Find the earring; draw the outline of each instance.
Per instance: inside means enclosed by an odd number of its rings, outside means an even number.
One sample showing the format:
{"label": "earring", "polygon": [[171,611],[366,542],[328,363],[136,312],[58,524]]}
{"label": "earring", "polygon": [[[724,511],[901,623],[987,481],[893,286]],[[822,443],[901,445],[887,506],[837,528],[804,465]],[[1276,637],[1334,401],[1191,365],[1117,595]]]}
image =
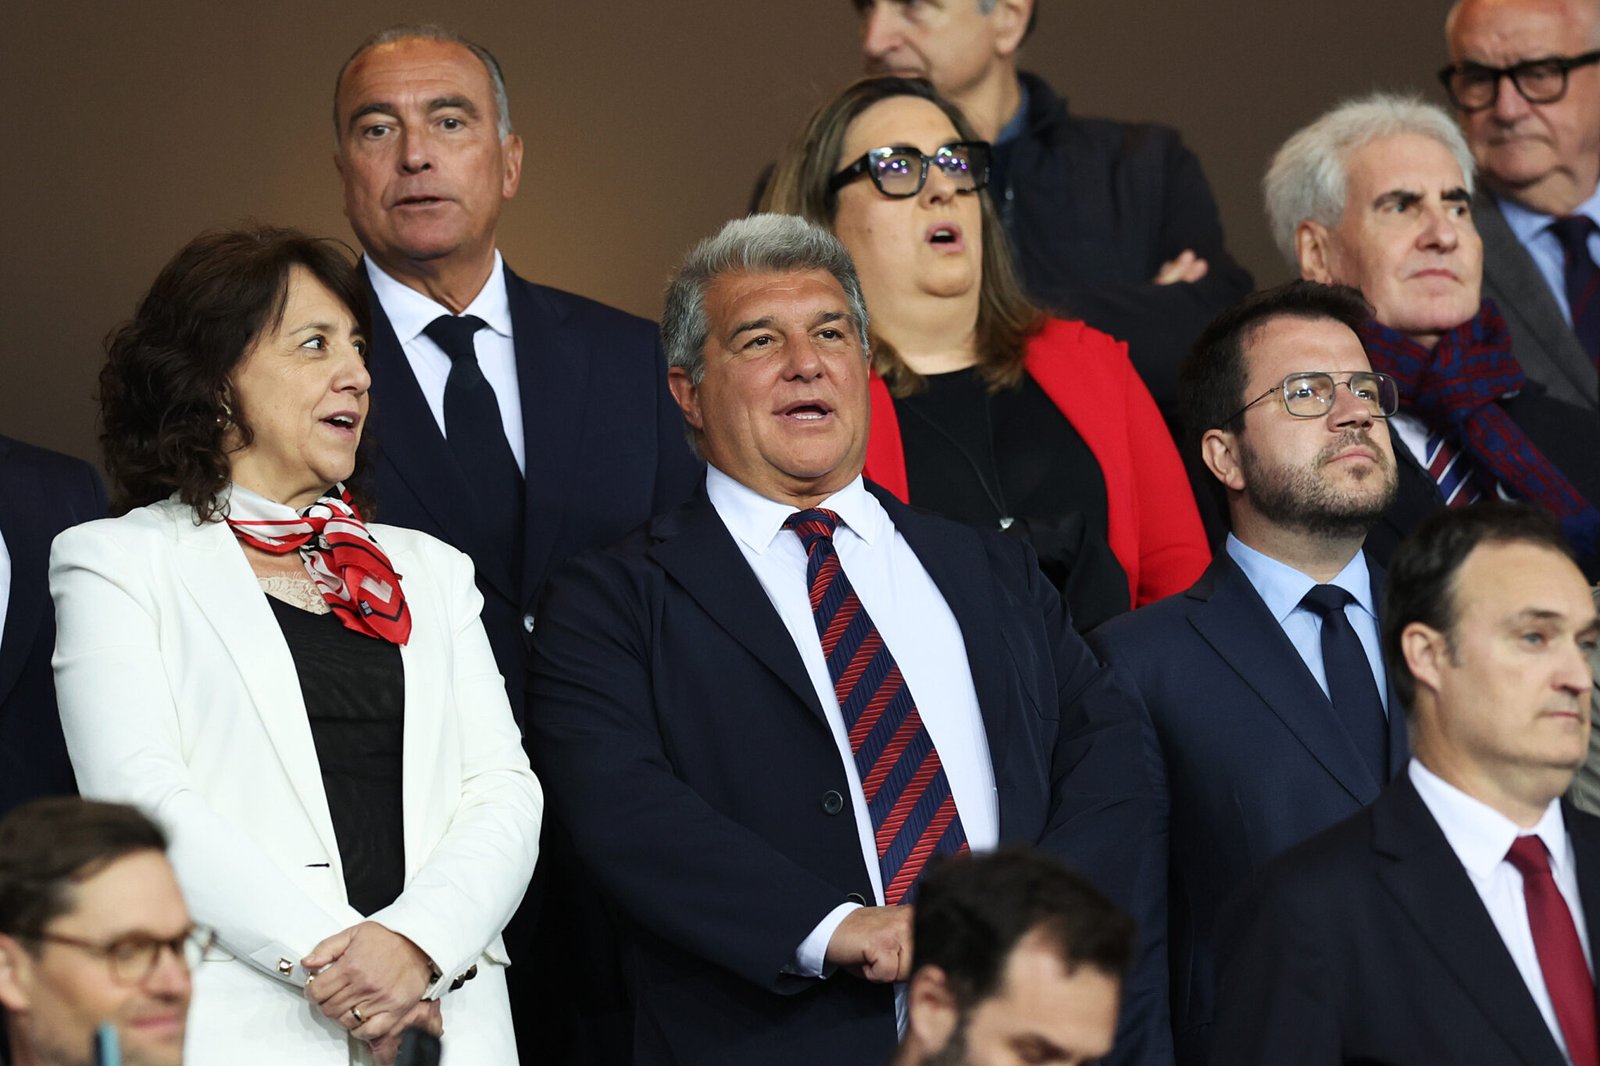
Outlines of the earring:
{"label": "earring", "polygon": [[216,425],[220,428],[227,428],[233,424],[233,412],[231,406],[224,400],[219,400],[222,410],[222,414],[215,419]]}

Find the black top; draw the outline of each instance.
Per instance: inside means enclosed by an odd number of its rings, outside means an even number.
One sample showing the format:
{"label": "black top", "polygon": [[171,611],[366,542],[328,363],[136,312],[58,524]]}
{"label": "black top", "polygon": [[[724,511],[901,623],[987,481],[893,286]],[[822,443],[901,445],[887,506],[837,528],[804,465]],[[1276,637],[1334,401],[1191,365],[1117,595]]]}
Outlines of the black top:
{"label": "black top", "polygon": [[348,901],[365,916],[393,903],[405,884],[405,859],[401,786],[404,725],[404,669],[398,645],[348,630],[334,614],[315,614],[267,597],[295,663],[342,862]]}
{"label": "black top", "polygon": [[904,448],[910,503],[939,514],[988,529],[1000,528],[1003,516],[1014,520],[1008,531],[1031,541],[1043,566],[1071,606],[1075,624],[1082,630],[1129,608],[1126,575],[1107,545],[1108,511],[1106,483],[1096,458],[1074,427],[1034,379],[1025,375],[1019,386],[991,394],[978,367],[925,376],[926,389],[894,401]]}

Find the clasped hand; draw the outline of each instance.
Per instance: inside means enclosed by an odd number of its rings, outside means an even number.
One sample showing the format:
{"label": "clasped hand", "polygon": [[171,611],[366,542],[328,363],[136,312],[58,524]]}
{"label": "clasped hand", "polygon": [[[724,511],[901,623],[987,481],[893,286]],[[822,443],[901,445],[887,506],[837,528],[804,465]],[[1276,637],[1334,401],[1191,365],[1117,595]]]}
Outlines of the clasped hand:
{"label": "clasped hand", "polygon": [[323,940],[301,962],[313,976],[306,982],[306,995],[323,1013],[369,1045],[380,1065],[394,1062],[400,1037],[407,1027],[419,1026],[436,1035],[442,1035],[442,1018],[437,1001],[422,1001],[434,968],[427,955],[409,939],[374,922],[363,922]]}

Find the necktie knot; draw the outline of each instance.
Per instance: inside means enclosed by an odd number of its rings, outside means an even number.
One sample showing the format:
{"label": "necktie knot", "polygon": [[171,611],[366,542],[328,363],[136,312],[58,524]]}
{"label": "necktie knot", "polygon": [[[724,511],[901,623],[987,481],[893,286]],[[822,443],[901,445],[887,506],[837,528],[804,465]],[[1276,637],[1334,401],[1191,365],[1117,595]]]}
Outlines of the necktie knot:
{"label": "necktie knot", "polygon": [[1581,215],[1556,218],[1550,225],[1549,229],[1561,244],[1569,260],[1581,256],[1588,258],[1587,243],[1589,235],[1596,227],[1596,223],[1591,218]]}
{"label": "necktie knot", "polygon": [[424,334],[436,343],[454,363],[464,359],[471,364],[476,362],[474,335],[488,324],[480,318],[472,315],[455,316],[446,314],[437,317],[424,328]]}
{"label": "necktie knot", "polygon": [[1536,833],[1517,837],[1508,852],[1506,860],[1520,872],[1525,880],[1551,877],[1547,851],[1541,838]]}
{"label": "necktie knot", "polygon": [[1339,586],[1323,584],[1315,586],[1305,594],[1301,601],[1301,605],[1325,619],[1334,613],[1342,613],[1347,606],[1354,601],[1354,595]]}
{"label": "necktie knot", "polygon": [[792,529],[800,539],[808,555],[819,542],[826,541],[831,542],[840,522],[839,516],[835,512],[825,509],[815,508],[795,512],[785,519],[784,528]]}

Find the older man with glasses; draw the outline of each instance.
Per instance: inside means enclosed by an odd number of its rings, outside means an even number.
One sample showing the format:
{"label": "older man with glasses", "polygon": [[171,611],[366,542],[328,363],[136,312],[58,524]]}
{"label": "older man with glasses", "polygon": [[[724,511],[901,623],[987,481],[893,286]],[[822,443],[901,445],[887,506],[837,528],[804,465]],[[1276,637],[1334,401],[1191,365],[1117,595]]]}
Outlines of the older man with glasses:
{"label": "older man with glasses", "polygon": [[1519,359],[1528,375],[1557,397],[1600,416],[1600,147],[1600,0],[1458,0],[1446,19],[1450,64],[1439,73],[1476,162],[1481,185],[1472,204],[1484,248],[1484,287],[1506,318]]}
{"label": "older man with glasses", "polygon": [[1393,541],[1440,505],[1459,507],[1485,497],[1513,498],[1541,507],[1558,519],[1592,580],[1600,573],[1600,420],[1593,409],[1565,399],[1534,374],[1500,304],[1482,297],[1484,245],[1474,224],[1472,155],[1448,114],[1419,100],[1382,93],[1341,104],[1297,133],[1278,151],[1264,180],[1267,214],[1280,249],[1305,279],[1360,287],[1374,311],[1359,332],[1374,367],[1397,379],[1400,408],[1392,423],[1402,467],[1400,501],[1386,522],[1384,544],[1368,544],[1384,560]]}
{"label": "older man with glasses", "polygon": [[165,852],[167,842],[159,829],[132,807],[56,797],[27,804],[0,820],[0,1005],[4,1010],[11,1066],[83,1066],[93,1059],[97,1031],[108,1025],[126,1066],[174,1066],[181,1062],[191,988],[190,969],[211,945],[211,931],[193,926]]}

